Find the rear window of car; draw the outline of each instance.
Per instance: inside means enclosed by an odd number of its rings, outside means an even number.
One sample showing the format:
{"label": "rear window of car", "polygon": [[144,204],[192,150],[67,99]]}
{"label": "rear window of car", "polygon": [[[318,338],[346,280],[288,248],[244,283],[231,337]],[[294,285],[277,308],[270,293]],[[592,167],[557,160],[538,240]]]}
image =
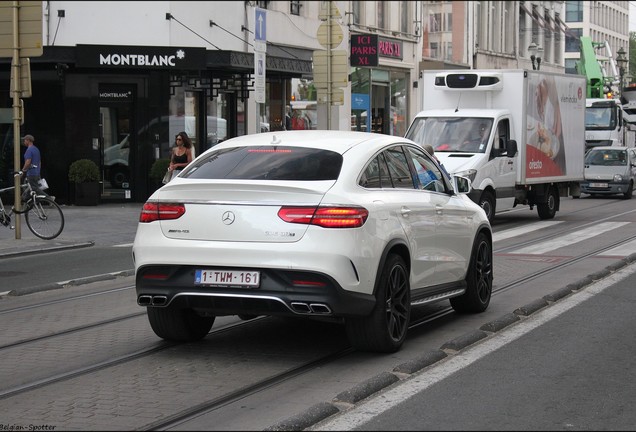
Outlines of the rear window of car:
{"label": "rear window of car", "polygon": [[250,146],[219,149],[210,153],[189,165],[181,177],[197,179],[240,179],[263,180],[317,181],[338,179],[342,164],[342,155],[333,151],[311,148],[287,146]]}

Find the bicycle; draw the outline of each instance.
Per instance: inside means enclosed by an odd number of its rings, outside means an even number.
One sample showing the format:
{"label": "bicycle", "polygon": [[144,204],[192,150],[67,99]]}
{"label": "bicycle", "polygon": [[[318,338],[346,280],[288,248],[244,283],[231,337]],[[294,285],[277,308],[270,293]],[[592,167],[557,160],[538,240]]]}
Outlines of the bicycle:
{"label": "bicycle", "polygon": [[[1,194],[10,191],[15,190],[15,186],[0,189],[0,224],[13,229],[15,228],[11,224],[11,216],[14,214],[24,214],[26,223],[30,231],[36,236],[42,239],[49,240],[56,238],[63,230],[65,221],[63,213],[59,205],[52,199],[42,195],[38,195],[33,189],[28,181],[20,184],[22,193],[21,196],[22,203],[21,210],[17,211],[14,206],[7,212],[4,204],[1,198]],[[26,191],[29,198],[25,201],[24,197]],[[15,172],[14,177],[22,175],[18,172]]]}

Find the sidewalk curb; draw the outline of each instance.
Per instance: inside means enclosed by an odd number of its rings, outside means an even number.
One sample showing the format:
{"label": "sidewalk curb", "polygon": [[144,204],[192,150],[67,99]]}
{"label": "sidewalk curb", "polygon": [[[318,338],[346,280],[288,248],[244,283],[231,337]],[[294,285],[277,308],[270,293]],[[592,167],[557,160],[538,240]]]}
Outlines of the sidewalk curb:
{"label": "sidewalk curb", "polygon": [[122,277],[134,276],[135,272],[134,269],[85,277],[61,282],[46,284],[34,287],[29,287],[17,290],[12,290],[5,294],[9,296],[22,296],[39,292],[64,288],[70,286],[77,286],[100,281],[111,280]]}
{"label": "sidewalk curb", "polygon": [[40,247],[29,250],[24,250],[4,252],[0,252],[0,260],[4,258],[10,258],[18,256],[23,256],[30,255],[53,252],[70,249],[90,247],[95,245],[95,241],[84,242],[58,245],[44,247]]}

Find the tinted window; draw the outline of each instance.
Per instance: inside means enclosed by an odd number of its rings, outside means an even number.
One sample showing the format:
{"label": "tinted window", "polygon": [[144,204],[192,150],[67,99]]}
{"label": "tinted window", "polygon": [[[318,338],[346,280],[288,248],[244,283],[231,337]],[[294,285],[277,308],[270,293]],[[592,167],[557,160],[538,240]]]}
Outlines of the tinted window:
{"label": "tinted window", "polygon": [[384,156],[380,154],[369,163],[361,176],[359,184],[365,188],[392,188],[392,185],[387,165],[386,164]]}
{"label": "tinted window", "polygon": [[338,153],[326,150],[286,146],[255,146],[253,147],[240,147],[221,149],[211,152],[203,158],[190,164],[182,176],[186,178],[213,179],[241,179],[264,180],[299,180],[303,181],[320,180],[334,180],[338,177],[342,164],[342,156]]}
{"label": "tinted window", "polygon": [[385,151],[384,153],[393,185],[396,188],[415,188],[414,181],[412,177],[406,157],[401,147],[395,147]]}
{"label": "tinted window", "polygon": [[445,190],[443,176],[440,170],[430,158],[424,153],[411,148],[408,148],[414,166],[417,173],[417,177],[419,182],[419,187],[426,190],[443,192]]}

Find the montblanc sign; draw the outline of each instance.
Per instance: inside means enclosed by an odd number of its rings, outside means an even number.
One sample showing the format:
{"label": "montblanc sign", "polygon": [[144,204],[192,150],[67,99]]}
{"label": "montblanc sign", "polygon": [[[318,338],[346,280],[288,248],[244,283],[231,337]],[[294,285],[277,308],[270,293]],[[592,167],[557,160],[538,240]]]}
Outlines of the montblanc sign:
{"label": "montblanc sign", "polygon": [[164,69],[197,70],[206,68],[206,48],[182,47],[123,46],[97,45],[77,45],[77,66],[91,68],[148,69]]}

